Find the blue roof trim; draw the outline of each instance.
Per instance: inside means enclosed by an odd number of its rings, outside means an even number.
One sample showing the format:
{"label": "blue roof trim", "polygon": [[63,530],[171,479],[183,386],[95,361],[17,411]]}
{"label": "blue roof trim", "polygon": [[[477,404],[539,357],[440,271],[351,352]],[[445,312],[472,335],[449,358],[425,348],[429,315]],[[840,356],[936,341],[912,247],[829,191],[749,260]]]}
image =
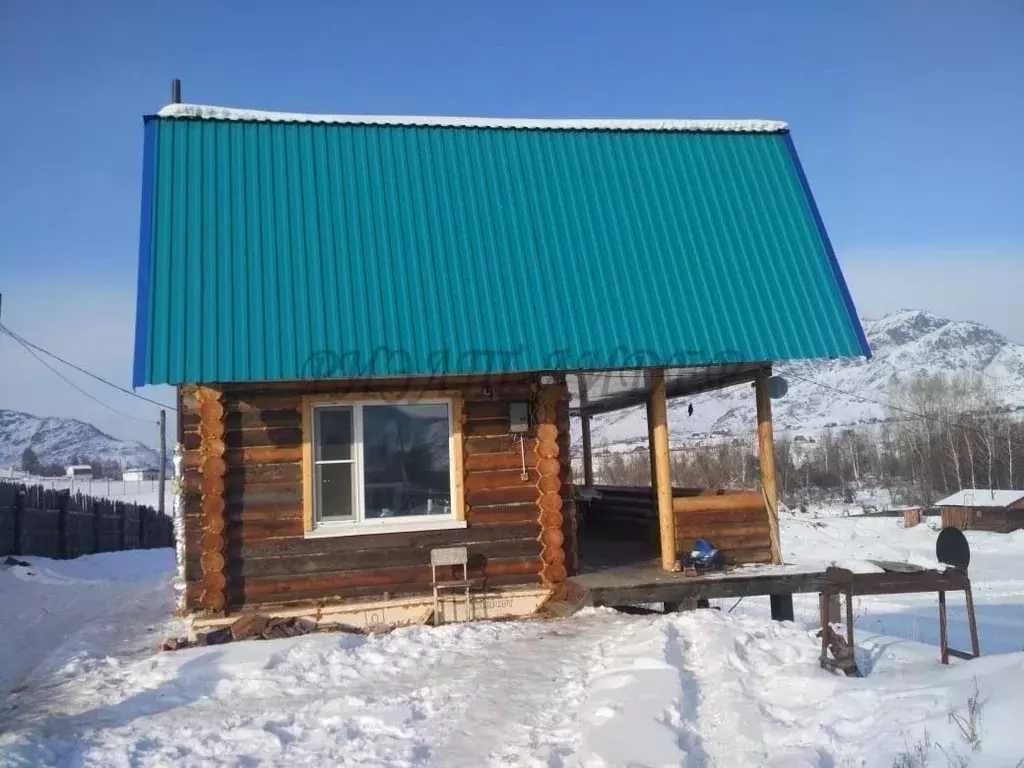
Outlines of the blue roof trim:
{"label": "blue roof trim", "polygon": [[149,328],[151,254],[152,236],[152,220],[154,161],[154,150],[156,123],[147,119],[144,123],[144,140],[139,255],[134,356],[133,377],[133,387],[137,388],[146,384],[147,350],[147,340]]}
{"label": "blue roof trim", "polygon": [[800,159],[789,131],[784,131],[783,136],[784,140],[811,211],[815,224],[824,244],[834,276],[853,325],[860,345],[865,356],[870,359],[872,353],[847,284],[843,275],[836,255],[819,210],[811,190]]}

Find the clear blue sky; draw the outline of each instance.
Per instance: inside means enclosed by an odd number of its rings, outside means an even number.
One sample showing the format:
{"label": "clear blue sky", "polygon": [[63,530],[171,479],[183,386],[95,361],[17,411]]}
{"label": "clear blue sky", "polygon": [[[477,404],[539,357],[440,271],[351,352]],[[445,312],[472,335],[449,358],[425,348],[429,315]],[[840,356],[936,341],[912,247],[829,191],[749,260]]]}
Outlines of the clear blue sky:
{"label": "clear blue sky", "polygon": [[[408,2],[62,2],[6,0],[0,5],[0,275],[4,322],[24,334],[125,383],[130,382],[143,116],[166,103],[171,76],[182,78],[184,101],[292,111],[583,117],[766,117],[787,120],[862,315],[919,305],[946,315],[983,321],[1024,343],[1020,293],[1024,269],[1024,2],[709,2]],[[5,340],[0,340],[0,407],[90,418],[116,434],[149,436],[150,428],[108,415],[72,391]],[[148,409],[115,395],[114,404],[148,417]]]}

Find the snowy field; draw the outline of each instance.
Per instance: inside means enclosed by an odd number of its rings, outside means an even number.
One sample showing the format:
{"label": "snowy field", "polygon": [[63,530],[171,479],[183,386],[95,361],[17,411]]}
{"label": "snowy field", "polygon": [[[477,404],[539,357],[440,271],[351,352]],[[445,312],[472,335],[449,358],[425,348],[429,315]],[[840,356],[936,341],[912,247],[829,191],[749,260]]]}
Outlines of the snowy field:
{"label": "snowy field", "polygon": [[[170,618],[170,550],[107,554],[62,562],[31,558],[32,566],[0,569],[0,606],[5,620],[0,639],[0,766],[112,766],[297,765],[446,766],[885,766],[1017,766],[1024,757],[1024,568],[1024,531],[1009,536],[970,533],[983,658],[942,667],[938,659],[935,595],[863,598],[856,601],[858,663],[867,676],[850,680],[819,669],[815,597],[798,597],[796,623],[772,623],[765,598],[721,602],[720,609],[665,616],[628,616],[601,609],[558,621],[529,621],[408,628],[377,636],[325,635],[155,654],[152,647],[183,629]],[[904,531],[894,519],[820,515],[786,516],[782,532],[787,561],[802,565],[873,558],[932,564],[935,532],[928,524]],[[976,683],[981,704],[975,752],[948,713],[964,717]],[[953,647],[969,648],[961,598],[950,597]],[[903,760],[920,751],[928,762]]]}

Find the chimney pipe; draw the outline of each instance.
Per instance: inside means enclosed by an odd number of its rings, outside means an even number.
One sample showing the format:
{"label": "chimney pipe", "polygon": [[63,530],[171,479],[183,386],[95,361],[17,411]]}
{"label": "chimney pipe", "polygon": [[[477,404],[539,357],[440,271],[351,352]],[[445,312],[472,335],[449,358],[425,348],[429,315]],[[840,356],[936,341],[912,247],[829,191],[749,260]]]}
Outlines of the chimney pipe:
{"label": "chimney pipe", "polygon": [[171,103],[176,104],[181,103],[181,80],[176,78],[172,79],[171,88]]}

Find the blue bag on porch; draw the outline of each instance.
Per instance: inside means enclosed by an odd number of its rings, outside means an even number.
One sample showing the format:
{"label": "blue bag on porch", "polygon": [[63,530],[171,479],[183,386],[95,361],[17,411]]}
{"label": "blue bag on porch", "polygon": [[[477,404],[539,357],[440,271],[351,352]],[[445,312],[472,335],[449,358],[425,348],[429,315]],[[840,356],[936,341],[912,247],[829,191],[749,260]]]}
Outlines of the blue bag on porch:
{"label": "blue bag on porch", "polygon": [[685,564],[691,566],[699,571],[712,569],[717,565],[718,557],[718,550],[709,542],[703,538],[698,538],[694,544],[693,548],[685,559]]}

